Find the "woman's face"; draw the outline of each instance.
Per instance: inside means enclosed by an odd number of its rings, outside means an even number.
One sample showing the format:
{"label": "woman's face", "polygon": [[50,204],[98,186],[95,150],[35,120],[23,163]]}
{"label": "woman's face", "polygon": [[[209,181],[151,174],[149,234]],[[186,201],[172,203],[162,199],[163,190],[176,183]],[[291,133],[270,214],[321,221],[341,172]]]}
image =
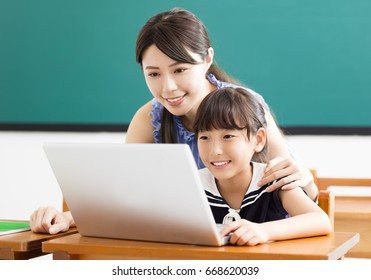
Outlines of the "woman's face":
{"label": "woman's face", "polygon": [[153,96],[171,113],[178,116],[186,115],[190,116],[194,116],[201,101],[207,94],[213,90],[212,85],[205,79],[206,73],[212,62],[212,54],[203,61],[200,56],[194,53],[189,52],[195,60],[199,62],[198,64],[181,63],[173,60],[158,49],[156,45],[152,45],[143,53],[142,64],[143,71],[147,85]]}

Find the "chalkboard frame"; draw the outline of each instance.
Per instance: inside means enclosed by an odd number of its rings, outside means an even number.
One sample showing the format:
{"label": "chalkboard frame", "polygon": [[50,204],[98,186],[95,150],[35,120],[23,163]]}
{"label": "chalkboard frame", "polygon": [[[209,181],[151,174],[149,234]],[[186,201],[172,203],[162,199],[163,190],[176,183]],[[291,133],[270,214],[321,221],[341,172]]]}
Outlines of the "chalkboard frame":
{"label": "chalkboard frame", "polygon": [[[24,124],[0,123],[0,131],[23,131],[62,132],[126,132],[128,128],[129,124],[57,124]],[[285,135],[357,135],[366,136],[371,135],[371,127],[331,127],[333,126],[326,127],[314,126],[310,127],[306,126],[301,126],[289,127],[281,126],[280,128]]]}

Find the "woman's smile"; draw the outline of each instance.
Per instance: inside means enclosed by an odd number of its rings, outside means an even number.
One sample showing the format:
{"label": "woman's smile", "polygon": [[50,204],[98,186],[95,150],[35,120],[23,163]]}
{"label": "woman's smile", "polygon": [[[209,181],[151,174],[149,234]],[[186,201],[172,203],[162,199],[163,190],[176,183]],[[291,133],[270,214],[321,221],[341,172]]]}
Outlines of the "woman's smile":
{"label": "woman's smile", "polygon": [[173,98],[165,98],[165,99],[170,106],[177,106],[183,103],[184,99],[184,98],[186,95],[185,93],[184,95],[175,97]]}

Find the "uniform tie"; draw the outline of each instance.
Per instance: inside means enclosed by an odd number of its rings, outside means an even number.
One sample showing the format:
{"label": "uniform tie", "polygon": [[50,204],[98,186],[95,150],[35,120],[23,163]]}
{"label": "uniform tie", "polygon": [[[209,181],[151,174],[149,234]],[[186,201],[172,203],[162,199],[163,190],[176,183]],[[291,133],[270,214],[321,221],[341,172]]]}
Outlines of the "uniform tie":
{"label": "uniform tie", "polygon": [[236,210],[231,208],[229,208],[229,212],[223,219],[223,224],[227,224],[231,222],[241,220],[241,218],[239,214],[240,210],[241,209]]}

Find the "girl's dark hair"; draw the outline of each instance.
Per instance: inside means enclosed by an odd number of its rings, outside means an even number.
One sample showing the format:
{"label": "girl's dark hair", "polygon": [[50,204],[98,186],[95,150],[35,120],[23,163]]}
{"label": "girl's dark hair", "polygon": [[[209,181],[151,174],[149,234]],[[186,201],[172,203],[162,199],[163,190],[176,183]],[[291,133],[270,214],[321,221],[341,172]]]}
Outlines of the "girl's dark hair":
{"label": "girl's dark hair", "polygon": [[[188,51],[198,54],[203,60],[207,57],[209,48],[211,47],[210,39],[206,28],[202,22],[192,13],[181,8],[173,8],[173,9],[157,14],[148,20],[139,32],[136,43],[136,60],[142,67],[142,61],[143,55],[147,48],[154,44],[160,50],[172,59],[182,63],[197,64],[198,62],[194,60]],[[162,116],[161,137],[163,143],[173,143],[177,142],[174,130],[173,115],[164,108]],[[212,64],[207,74],[212,72],[218,80],[238,84],[238,82],[228,75],[219,67],[215,64]]]}
{"label": "girl's dark hair", "polygon": [[[227,88],[218,89],[207,95],[201,103],[196,114],[195,122],[193,128],[193,129],[197,137],[199,132],[215,129],[240,130],[246,129],[248,139],[250,139],[250,135],[255,135],[260,128],[266,128],[265,112],[262,105],[253,94],[243,88],[237,88],[225,87]],[[267,143],[260,154],[255,154],[253,160],[262,162],[266,162]]]}

